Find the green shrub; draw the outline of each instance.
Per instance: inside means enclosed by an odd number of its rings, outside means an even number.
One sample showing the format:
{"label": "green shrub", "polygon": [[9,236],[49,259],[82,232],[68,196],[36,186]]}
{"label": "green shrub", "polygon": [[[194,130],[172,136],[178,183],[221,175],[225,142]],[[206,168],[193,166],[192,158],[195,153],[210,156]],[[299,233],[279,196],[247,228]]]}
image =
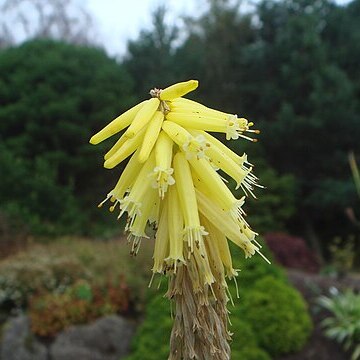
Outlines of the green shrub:
{"label": "green shrub", "polygon": [[264,351],[257,347],[246,347],[241,350],[232,351],[231,358],[233,360],[271,360],[270,356]]}
{"label": "green shrub", "polygon": [[360,358],[360,296],[349,289],[346,293],[334,295],[332,298],[323,296],[318,299],[320,305],[332,314],[321,323],[325,329],[325,335],[344,345],[345,350],[352,350],[352,360],[356,360]]}
{"label": "green shrub", "polygon": [[172,324],[172,319],[170,315],[170,308],[169,301],[158,294],[148,303],[144,321],[140,326],[132,342],[132,346],[133,354],[126,360],[140,360],[144,359],[149,360],[154,360],[167,359],[169,352],[169,343]]}
{"label": "green shrub", "polygon": [[104,212],[97,211],[95,206],[105,195],[111,186],[110,176],[99,171],[99,166],[102,161],[101,152],[107,147],[106,143],[95,149],[88,142],[91,135],[102,127],[105,122],[115,117],[133,104],[132,81],[121,64],[108,57],[103,50],[82,46],[78,46],[50,40],[41,39],[27,42],[17,47],[8,48],[0,52],[0,132],[1,136],[0,155],[0,211],[18,220],[33,234],[52,235],[96,232],[98,225],[93,220],[96,211],[96,218],[103,217],[98,223],[114,223],[112,219]]}
{"label": "green shrub", "polygon": [[242,320],[237,317],[233,317],[231,320],[231,325],[228,329],[233,333],[232,337],[231,346],[232,352],[237,351],[242,351],[246,347],[256,347],[258,346],[256,337],[252,329],[250,324]]}
{"label": "green shrub", "polygon": [[[245,258],[242,250],[235,246],[231,246],[231,251],[233,259],[233,264],[234,268],[239,269],[239,273],[237,280],[240,290],[240,292],[250,288],[254,285],[256,281],[266,276],[271,276],[284,282],[288,282],[286,276],[284,272],[280,267],[275,265],[273,261],[272,255],[262,238],[258,238],[257,241],[262,244],[261,253],[273,263],[269,265],[262,257],[256,254],[250,258],[246,259]],[[231,285],[232,289],[234,287]]]}
{"label": "green shrub", "polygon": [[306,305],[300,294],[294,289],[278,279],[269,276],[258,280],[250,290],[244,294],[243,299],[233,312],[233,317],[238,316],[248,322],[252,327],[257,338],[259,345],[273,356],[298,351],[304,346],[310,334],[312,328],[312,324],[307,309]]}

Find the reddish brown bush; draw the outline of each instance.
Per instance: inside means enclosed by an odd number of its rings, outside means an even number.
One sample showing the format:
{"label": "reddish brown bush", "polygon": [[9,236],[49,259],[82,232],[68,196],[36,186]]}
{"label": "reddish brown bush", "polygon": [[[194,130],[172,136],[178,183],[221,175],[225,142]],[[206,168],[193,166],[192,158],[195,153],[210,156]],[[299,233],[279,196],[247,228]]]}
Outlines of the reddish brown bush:
{"label": "reddish brown bush", "polygon": [[71,325],[87,323],[97,318],[108,314],[119,313],[125,314],[128,310],[129,298],[129,290],[124,280],[122,279],[118,282],[110,282],[105,286],[99,286],[93,287],[87,282],[83,280],[70,287],[65,293],[61,294],[49,293],[35,297],[31,300],[29,310],[31,321],[31,328],[33,333],[40,336],[51,337],[63,329]]}
{"label": "reddish brown bush", "polygon": [[265,235],[265,241],[272,252],[276,261],[280,264],[288,268],[300,269],[309,272],[319,272],[319,263],[315,254],[310,250],[303,238],[291,236],[283,233],[269,233]]}

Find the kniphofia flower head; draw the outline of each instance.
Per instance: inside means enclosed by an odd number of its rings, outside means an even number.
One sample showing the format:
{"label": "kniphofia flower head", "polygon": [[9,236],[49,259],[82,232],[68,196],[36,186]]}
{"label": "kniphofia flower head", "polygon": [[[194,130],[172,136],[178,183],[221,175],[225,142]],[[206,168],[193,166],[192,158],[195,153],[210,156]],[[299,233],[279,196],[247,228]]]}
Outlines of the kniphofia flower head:
{"label": "kniphofia flower head", "polygon": [[[243,206],[247,195],[254,195],[254,187],[259,185],[245,154],[240,157],[210,133],[216,132],[224,133],[227,140],[243,138],[254,141],[247,133],[258,133],[246,119],[210,108],[184,97],[187,93],[196,89],[199,84],[195,79],[173,85],[165,89],[154,89],[150,91],[151,97],[130,109],[115,119],[90,139],[90,143],[96,144],[125,130],[112,148],[106,153],[104,167],[113,168],[130,156],[129,161],[115,186],[100,205],[110,200],[110,211],[119,211],[119,217],[126,215],[128,219],[125,230],[129,233],[128,238],[132,243],[131,253],[136,255],[142,238],[149,238],[148,225],[153,224],[156,229],[152,272],[167,276],[169,280],[168,297],[176,301],[176,318],[172,334],[170,359],[194,358],[203,359],[230,359],[230,349],[227,341],[230,337],[227,328],[227,292],[226,278],[234,278],[238,272],[233,268],[228,240],[243,249],[245,257],[250,257],[261,250],[255,239],[256,234],[246,221]],[[235,180],[236,186],[244,191],[244,196],[238,199],[234,196],[220,174],[219,169]],[[222,334],[220,338],[209,334]]]}

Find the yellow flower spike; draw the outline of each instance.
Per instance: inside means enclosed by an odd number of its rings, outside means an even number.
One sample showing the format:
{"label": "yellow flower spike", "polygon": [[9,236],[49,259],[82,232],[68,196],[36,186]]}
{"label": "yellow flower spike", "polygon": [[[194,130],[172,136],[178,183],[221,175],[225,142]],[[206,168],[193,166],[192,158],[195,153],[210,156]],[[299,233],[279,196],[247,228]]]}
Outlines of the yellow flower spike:
{"label": "yellow flower spike", "polygon": [[205,149],[209,144],[205,140],[204,136],[201,135],[197,136],[193,136],[185,129],[179,125],[173,122],[169,121],[164,121],[162,128],[167,134],[185,153],[188,160],[194,157],[201,158],[205,157]]}
{"label": "yellow flower spike", "polygon": [[172,114],[181,115],[179,114],[187,115],[200,116],[206,118],[210,118],[214,120],[212,121],[222,120],[226,121],[230,118],[236,118],[238,117],[236,115],[222,112],[212,109],[208,108],[201,109],[197,108],[182,108],[172,107],[171,110]]}
{"label": "yellow flower spike", "polygon": [[[221,120],[226,120],[230,117],[234,117],[237,118],[237,115],[231,114],[207,107],[204,105],[189,99],[183,98],[177,98],[170,102],[169,106],[172,113],[178,114],[183,113],[181,114],[195,115],[214,118]],[[242,118],[241,125],[245,125]],[[247,126],[247,120],[246,123]]]}
{"label": "yellow flower spike", "polygon": [[[211,162],[211,165],[222,170],[235,180],[237,184],[236,189],[237,189],[241,186],[247,188],[250,193],[255,197],[255,196],[252,192],[253,188],[251,185],[257,186],[257,184],[253,177],[249,175],[252,169],[240,166],[218,147],[213,145],[209,145],[206,149],[205,153],[209,158]],[[194,136],[204,136],[200,134],[202,133],[195,130],[189,132]]]}
{"label": "yellow flower spike", "polygon": [[253,166],[252,164],[248,163],[247,159],[247,155],[245,153],[241,156],[240,156],[234,152],[219,140],[213,136],[204,131],[191,129],[192,130],[189,130],[191,134],[202,135],[203,135],[210,144],[212,146],[213,146],[217,147],[220,151],[224,153],[229,157],[236,163],[241,166],[247,165],[249,166]]}
{"label": "yellow flower spike", "polygon": [[146,161],[155,144],[157,139],[160,132],[164,117],[163,113],[159,111],[156,111],[151,120],[146,130],[139,154],[139,161],[142,163]]}
{"label": "yellow flower spike", "polygon": [[141,214],[141,208],[145,198],[146,193],[151,190],[151,180],[149,176],[154,166],[155,162],[155,156],[153,151],[147,161],[143,165],[128,195],[127,195],[122,199],[120,201],[120,207],[121,211],[118,217],[119,219],[126,211],[130,220],[129,226],[131,226],[137,215]]}
{"label": "yellow flower spike", "polygon": [[164,199],[164,196],[167,191],[169,186],[174,185],[175,181],[173,177],[173,170],[171,166],[172,160],[173,146],[173,142],[164,131],[161,131],[158,137],[158,139],[155,145],[155,153],[156,165],[153,171],[151,176],[153,180],[152,185],[153,187],[158,189],[160,198]]}
{"label": "yellow flower spike", "polygon": [[157,197],[154,202],[149,216],[149,222],[150,224],[154,224],[155,228],[158,225],[159,221],[160,208],[161,202],[159,197]]}
{"label": "yellow flower spike", "polygon": [[238,221],[237,222],[240,228],[240,231],[251,241],[255,241],[255,236],[258,235],[257,233],[253,231],[247,223],[243,221],[238,219]]}
{"label": "yellow flower spike", "polygon": [[157,231],[155,237],[155,244],[153,257],[154,263],[152,270],[155,273],[164,273],[166,267],[165,260],[169,254],[169,239],[168,216],[168,203],[166,200],[162,208],[161,214]]}
{"label": "yellow flower spike", "polygon": [[112,169],[124,160],[139,148],[143,140],[145,132],[145,128],[141,130],[140,130],[134,138],[130,139],[126,139],[120,148],[110,157],[106,159],[104,163],[104,167],[108,169]]}
{"label": "yellow flower spike", "polygon": [[114,198],[119,201],[123,198],[125,194],[135,182],[136,178],[140,171],[142,167],[140,163],[137,158],[138,152],[136,152],[130,159],[125,168],[122,172],[120,177],[117,183],[111,193]]}
{"label": "yellow flower spike", "polygon": [[224,266],[221,259],[220,253],[216,239],[213,239],[212,229],[210,224],[205,217],[201,215],[200,218],[201,224],[208,230],[208,234],[204,238],[205,244],[207,251],[209,262],[213,272],[215,272],[220,276],[223,286],[227,286],[226,283],[224,270]]}
{"label": "yellow flower spike", "polygon": [[189,114],[175,113],[171,112],[167,114],[166,119],[176,123],[186,128],[193,129],[197,129],[206,131],[215,132],[226,133],[226,140],[234,139],[238,139],[241,135],[244,130],[240,128],[236,117],[232,115],[227,118],[229,119],[220,119],[212,117],[204,116],[193,114]]}
{"label": "yellow flower spike", "polygon": [[146,227],[150,217],[152,209],[158,197],[156,191],[150,189],[145,195],[141,209],[141,213],[136,217],[131,226],[127,225],[125,229],[129,231],[128,240],[129,242],[132,241],[132,245],[131,254],[135,256],[138,252],[142,238],[149,238],[146,233]]}
{"label": "yellow flower spike", "polygon": [[89,142],[95,145],[110,137],[115,134],[119,132],[125,128],[130,125],[138,111],[142,108],[147,101],[147,100],[142,102],[128,110],[124,113],[119,116],[107,125],[101,130],[99,132],[92,136]]}
{"label": "yellow flower spike", "polygon": [[193,254],[195,260],[197,265],[198,271],[201,277],[201,282],[202,288],[206,285],[207,285],[211,286],[215,281],[215,279],[212,273],[211,268],[209,262],[208,255],[206,251],[205,244],[202,244],[204,248],[202,252],[201,249],[195,248]]}
{"label": "yellow flower spike", "polygon": [[178,83],[170,86],[160,91],[160,99],[169,101],[182,96],[194,90],[198,87],[198,81],[196,80],[188,80],[190,81],[182,82]]}
{"label": "yellow flower spike", "polygon": [[114,188],[108,193],[106,199],[101,202],[97,207],[101,207],[108,199],[112,200],[113,204],[110,208],[111,213],[116,207],[129,189],[133,184],[143,165],[137,160],[138,150],[132,156],[127,164]]}
{"label": "yellow flower spike", "polygon": [[[105,154],[104,159],[106,160],[108,159],[116,153],[129,138],[124,134],[119,138],[119,139],[107,153]],[[147,129],[143,128],[141,131],[146,131],[147,133]],[[146,141],[144,137],[144,142]]]}
{"label": "yellow flower spike", "polygon": [[230,240],[233,242],[243,250],[245,254],[245,257],[250,257],[256,253],[254,252],[259,252],[259,248],[250,241],[241,231],[242,231],[234,220],[228,217],[226,213],[219,207],[215,204],[199,191],[195,190],[200,213],[202,214]]}
{"label": "yellow flower spike", "polygon": [[107,160],[115,154],[124,144],[129,138],[127,137],[123,134],[117,141],[104,156],[104,160]]}
{"label": "yellow flower spike", "polygon": [[209,233],[207,243],[212,250],[213,254],[218,253],[213,258],[219,256],[222,264],[226,270],[226,277],[231,278],[238,275],[237,271],[233,268],[232,259],[227,238],[226,237],[223,232],[216,227],[208,220],[203,216],[201,220],[204,225],[208,229]]}
{"label": "yellow flower spike", "polygon": [[126,131],[125,134],[128,138],[133,138],[151,119],[158,108],[160,104],[160,100],[157,98],[152,98],[146,102],[136,115],[132,122]]}
{"label": "yellow flower spike", "polygon": [[229,212],[234,219],[241,218],[242,220],[244,213],[241,207],[245,201],[243,199],[237,200],[234,196],[218,174],[207,160],[203,159],[190,159],[189,162],[193,170],[195,171],[200,182],[205,184],[211,195],[211,198],[215,200],[225,211]]}
{"label": "yellow flower spike", "polygon": [[201,252],[204,252],[204,246],[202,236],[207,234],[200,224],[199,216],[195,192],[194,188],[189,164],[182,153],[178,152],[174,157],[173,163],[174,167],[175,180],[177,185],[177,189],[185,224],[184,233],[185,240],[188,244],[191,254],[194,249],[194,245],[199,248]]}
{"label": "yellow flower spike", "polygon": [[253,142],[257,142],[258,141],[243,134],[245,132],[252,132],[258,134],[260,130],[250,130],[249,127],[253,125],[243,118],[237,118],[237,115],[222,113],[226,115],[221,115],[212,112],[216,110],[212,110],[204,113],[200,112],[185,112],[183,113],[171,111],[167,114],[166,119],[174,122],[186,128],[198,129],[213,132],[217,132],[226,133],[226,140],[235,139],[235,140],[241,137]]}
{"label": "yellow flower spike", "polygon": [[183,252],[183,237],[182,233],[184,224],[183,217],[178,196],[176,188],[176,184],[169,189],[167,201],[169,211],[168,218],[168,225],[169,231],[170,247],[169,256],[166,261],[173,267],[174,273],[176,273],[177,263],[185,263]]}

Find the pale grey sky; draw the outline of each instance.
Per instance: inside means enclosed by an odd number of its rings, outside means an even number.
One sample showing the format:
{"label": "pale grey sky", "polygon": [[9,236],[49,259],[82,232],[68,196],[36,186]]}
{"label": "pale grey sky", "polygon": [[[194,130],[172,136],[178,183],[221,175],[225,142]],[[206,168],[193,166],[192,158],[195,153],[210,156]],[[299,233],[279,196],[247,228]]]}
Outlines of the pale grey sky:
{"label": "pale grey sky", "polygon": [[[167,21],[172,24],[177,23],[181,25],[180,15],[186,15],[197,16],[203,13],[207,6],[207,0],[69,0],[72,12],[80,11],[77,8],[83,8],[91,15],[94,21],[94,28],[89,31],[95,42],[103,46],[111,56],[118,56],[125,55],[127,40],[136,38],[141,30],[151,27],[152,13],[161,5],[165,5],[167,9]],[[8,3],[12,4],[16,3],[18,7],[11,7],[10,11],[6,11],[6,17],[0,17],[0,26],[4,22],[11,32],[17,42],[22,42],[31,35],[32,28],[36,27],[36,20],[39,14],[35,7],[39,5],[45,14],[51,12],[51,6],[47,0],[22,0],[15,2],[14,1],[0,0],[0,10]],[[257,2],[259,0],[244,0],[243,5],[245,9],[250,7],[246,4]],[[351,0],[334,0],[339,4],[346,4]]]}
{"label": "pale grey sky", "polygon": [[96,21],[100,37],[104,39],[107,50],[112,54],[124,53],[126,45],[126,41],[130,38],[135,38],[141,29],[149,28],[151,24],[151,15],[156,8],[161,5],[165,5],[168,10],[168,20],[175,23],[180,15],[201,13],[201,9],[205,6],[206,0],[119,0],[79,0],[79,2],[84,4],[94,17]]}
{"label": "pale grey sky", "polygon": [[[129,38],[135,38],[141,29],[148,28],[151,23],[151,13],[160,5],[165,4],[168,10],[168,15],[169,21],[174,22],[181,15],[186,14],[190,14],[194,15],[201,14],[206,5],[206,0],[112,0],[77,0],[82,4],[90,11],[96,20],[99,32],[99,36],[104,40],[104,44],[109,53],[113,55],[125,54],[126,42]],[[351,0],[334,0],[339,4],[346,4]]]}

